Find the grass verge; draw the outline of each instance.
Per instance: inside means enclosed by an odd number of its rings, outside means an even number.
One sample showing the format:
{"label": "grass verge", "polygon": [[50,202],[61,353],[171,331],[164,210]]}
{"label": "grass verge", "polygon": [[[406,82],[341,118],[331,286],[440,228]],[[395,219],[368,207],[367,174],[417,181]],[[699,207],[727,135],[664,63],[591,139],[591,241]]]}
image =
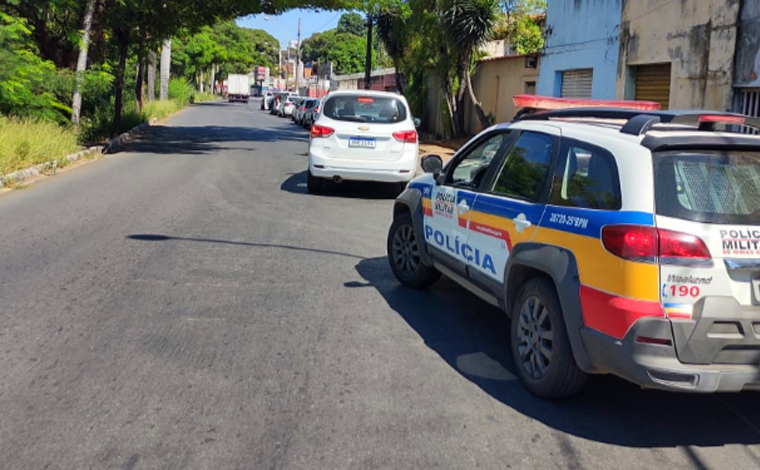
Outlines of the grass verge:
{"label": "grass verge", "polygon": [[204,93],[196,92],[194,95],[193,101],[196,103],[206,102],[219,100],[221,98],[217,95],[208,93]]}
{"label": "grass verge", "polygon": [[70,128],[65,128],[53,123],[26,119],[17,119],[0,116],[0,175],[6,174],[38,164],[58,159],[79,150],[77,131]]}

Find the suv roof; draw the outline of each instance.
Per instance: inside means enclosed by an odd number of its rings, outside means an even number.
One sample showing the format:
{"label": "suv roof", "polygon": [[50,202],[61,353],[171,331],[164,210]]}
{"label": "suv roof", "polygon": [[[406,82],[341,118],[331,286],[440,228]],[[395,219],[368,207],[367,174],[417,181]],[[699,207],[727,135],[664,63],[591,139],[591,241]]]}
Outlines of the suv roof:
{"label": "suv roof", "polygon": [[[595,133],[638,143],[651,150],[682,149],[694,148],[705,149],[716,148],[757,149],[760,144],[760,137],[753,134],[760,130],[760,119],[733,113],[694,110],[682,111],[637,110],[633,109],[592,107],[584,108],[563,109],[526,114],[516,118],[516,123],[535,121],[562,123],[564,129],[574,129],[581,132],[592,126]],[[746,133],[748,128],[752,129],[752,134]],[[719,127],[725,128],[719,131]]]}

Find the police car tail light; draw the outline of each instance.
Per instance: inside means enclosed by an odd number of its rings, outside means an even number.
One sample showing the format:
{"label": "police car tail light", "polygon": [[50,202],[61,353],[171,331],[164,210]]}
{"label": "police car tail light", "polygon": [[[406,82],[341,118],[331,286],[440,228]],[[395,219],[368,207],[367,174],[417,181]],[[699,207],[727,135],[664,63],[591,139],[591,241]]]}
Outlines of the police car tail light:
{"label": "police car tail light", "polygon": [[621,258],[636,261],[655,262],[658,257],[662,263],[686,264],[692,261],[698,262],[711,260],[711,256],[704,242],[699,238],[689,234],[651,227],[631,225],[615,225],[604,227],[602,231],[602,241],[607,250]]}
{"label": "police car tail light", "polygon": [[321,138],[328,137],[334,133],[334,129],[316,124],[313,124],[311,130],[311,138]]}
{"label": "police car tail light", "polygon": [[711,256],[709,251],[703,240],[696,236],[684,233],[661,229],[659,229],[659,254],[661,261],[666,262],[670,260],[675,261],[681,259],[696,260],[710,260]]}
{"label": "police car tail light", "polygon": [[602,229],[602,238],[605,248],[612,253],[624,259],[639,261],[654,261],[658,253],[658,240],[657,229],[652,227],[629,225],[614,225],[605,227]]}
{"label": "police car tail light", "polygon": [[416,130],[409,130],[405,131],[399,131],[393,133],[393,137],[397,140],[401,142],[408,143],[416,143],[418,136]]}

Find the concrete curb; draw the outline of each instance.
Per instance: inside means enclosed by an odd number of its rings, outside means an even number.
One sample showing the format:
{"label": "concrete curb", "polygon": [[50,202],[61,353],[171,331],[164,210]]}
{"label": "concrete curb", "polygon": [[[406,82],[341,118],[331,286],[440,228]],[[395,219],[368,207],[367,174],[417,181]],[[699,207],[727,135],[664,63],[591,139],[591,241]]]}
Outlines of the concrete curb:
{"label": "concrete curb", "polygon": [[152,118],[151,122],[146,122],[139,125],[109,141],[103,148],[102,153],[105,154],[115,153],[123,149],[128,142],[148,129],[158,120]]}
{"label": "concrete curb", "polygon": [[46,174],[55,174],[61,163],[72,163],[92,155],[96,155],[101,153],[100,147],[90,147],[90,148],[71,154],[57,160],[50,161],[8,174],[0,176],[0,189]]}
{"label": "concrete curb", "polygon": [[[124,148],[125,145],[136,136],[142,133],[150,127],[151,123],[145,122],[111,140],[102,148],[94,146],[89,148],[66,156],[57,160],[50,161],[8,174],[0,176],[0,189],[17,184],[36,177],[47,174],[55,174],[61,163],[72,163],[92,155],[114,153]],[[157,122],[153,118],[152,123]]]}

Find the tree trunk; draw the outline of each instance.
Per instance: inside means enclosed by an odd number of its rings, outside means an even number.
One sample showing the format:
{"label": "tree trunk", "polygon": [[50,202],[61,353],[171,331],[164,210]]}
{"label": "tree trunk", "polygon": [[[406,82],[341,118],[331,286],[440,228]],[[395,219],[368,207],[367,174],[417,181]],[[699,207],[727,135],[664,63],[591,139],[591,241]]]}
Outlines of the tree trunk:
{"label": "tree trunk", "polygon": [[94,12],[96,5],[96,0],[89,0],[88,2],[83,24],[83,29],[80,49],[76,69],[76,76],[75,89],[73,97],[72,112],[72,123],[76,125],[80,123],[81,108],[82,102],[82,89],[84,78],[84,72],[87,66],[87,62],[90,40],[90,32],[92,27]]}
{"label": "tree trunk", "polygon": [[150,50],[148,54],[148,68],[147,77],[148,83],[147,87],[148,95],[148,101],[152,102],[156,99],[155,92],[156,76],[157,54],[154,50]]}
{"label": "tree trunk", "polygon": [[214,93],[216,88],[215,85],[216,65],[212,64],[210,80],[210,91],[212,94]]}
{"label": "tree trunk", "polygon": [[398,61],[395,55],[392,59],[394,67],[395,73],[395,77],[396,89],[397,93],[402,94],[402,96],[404,92],[401,77],[398,66]]}
{"label": "tree trunk", "polygon": [[116,73],[114,118],[113,123],[114,136],[121,133],[121,117],[123,106],[123,97],[124,81],[129,42],[129,33],[121,29],[113,31],[118,41],[119,57],[119,62]]}
{"label": "tree trunk", "polygon": [[171,66],[171,48],[172,42],[171,38],[164,41],[161,52],[160,71],[160,100],[164,101],[169,99],[169,92],[168,94]]}
{"label": "tree trunk", "polygon": [[203,72],[201,69],[199,72],[199,89],[201,93],[204,93],[204,77]]}
{"label": "tree trunk", "polygon": [[477,99],[474,93],[472,86],[471,77],[468,72],[466,75],[466,80],[465,84],[469,93],[474,109],[479,121],[481,126],[481,131],[489,127],[490,127],[491,123],[488,117],[485,113]]}
{"label": "tree trunk", "polygon": [[138,56],[137,71],[135,85],[135,94],[136,108],[138,113],[142,112],[144,108],[145,94],[144,86],[145,82],[145,57],[143,48],[144,44],[144,40],[141,37],[137,55]]}

